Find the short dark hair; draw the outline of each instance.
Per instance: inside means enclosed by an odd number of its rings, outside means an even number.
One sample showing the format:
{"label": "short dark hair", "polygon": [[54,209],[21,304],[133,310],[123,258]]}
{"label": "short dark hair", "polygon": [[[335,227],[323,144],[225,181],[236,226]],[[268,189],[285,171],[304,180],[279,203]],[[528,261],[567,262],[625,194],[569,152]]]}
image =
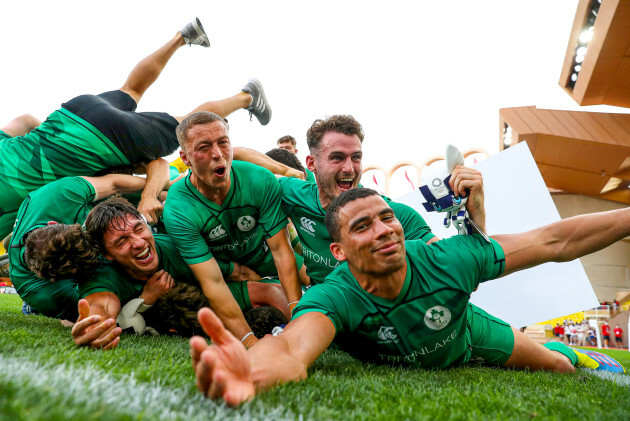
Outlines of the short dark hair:
{"label": "short dark hair", "polygon": [[326,210],[325,223],[328,232],[333,242],[338,242],[340,239],[339,212],[345,205],[352,201],[380,194],[374,190],[367,188],[362,188],[360,187],[345,191],[334,199]]}
{"label": "short dark hair", "polygon": [[227,132],[229,128],[227,120],[215,113],[207,111],[200,111],[190,115],[180,122],[176,128],[176,134],[178,142],[181,148],[186,150],[186,145],[188,138],[188,133],[191,128],[197,125],[212,123],[216,121],[220,121],[224,124]]}
{"label": "short dark hair", "polygon": [[210,307],[209,301],[200,287],[180,282],[174,284],[170,290],[156,301],[155,305],[142,314],[147,326],[153,327],[157,331],[162,334],[176,334],[181,336],[190,337],[194,335],[205,335],[197,317],[197,312],[203,307]]}
{"label": "short dark hair", "polygon": [[274,148],[266,152],[266,155],[278,162],[279,162],[289,167],[300,171],[305,173],[305,169],[299,160],[296,155],[285,149],[278,148]]}
{"label": "short dark hair", "polygon": [[100,253],[79,224],[68,225],[64,224],[55,224],[38,228],[28,233],[25,239],[25,263],[33,273],[40,278],[53,281],[66,278],[84,276],[97,267],[100,259]]}
{"label": "short dark hair", "polygon": [[318,147],[325,133],[331,131],[341,133],[348,135],[357,135],[362,143],[364,136],[361,124],[351,115],[334,115],[325,118],[325,119],[316,119],[307,132],[307,143],[310,153],[313,154]]}
{"label": "short dark hair", "polygon": [[117,229],[124,229],[122,218],[127,215],[143,220],[143,217],[133,204],[121,196],[114,196],[96,205],[88,214],[85,223],[86,232],[92,242],[102,253],[106,252],[103,239],[105,233],[110,229],[110,225]]}
{"label": "short dark hair", "polygon": [[294,146],[296,146],[296,141],[294,137],[289,135],[287,135],[280,137],[277,141],[277,145],[279,145],[285,143],[290,143]]}
{"label": "short dark hair", "polygon": [[288,323],[287,319],[280,310],[272,306],[260,306],[250,310],[244,314],[245,319],[254,334],[258,339],[262,339],[267,334],[271,334],[274,327]]}

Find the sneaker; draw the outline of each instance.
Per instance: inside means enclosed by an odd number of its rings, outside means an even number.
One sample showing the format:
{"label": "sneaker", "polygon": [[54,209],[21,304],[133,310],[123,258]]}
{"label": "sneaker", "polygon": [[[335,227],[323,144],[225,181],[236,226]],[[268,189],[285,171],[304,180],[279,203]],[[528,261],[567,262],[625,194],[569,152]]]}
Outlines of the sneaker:
{"label": "sneaker", "polygon": [[181,33],[184,38],[186,44],[191,45],[193,44],[198,45],[205,47],[210,47],[210,42],[207,36],[199,19],[196,17],[194,21],[188,23],[181,31]]}
{"label": "sneaker", "polygon": [[578,355],[578,362],[577,367],[588,368],[601,371],[606,371],[618,373],[625,373],[624,367],[617,361],[613,358],[605,354],[594,351],[571,348]]}
{"label": "sneaker", "polygon": [[24,315],[32,315],[36,314],[32,309],[26,302],[23,302],[22,308],[21,310]]}
{"label": "sneaker", "polygon": [[246,85],[241,90],[248,93],[252,96],[252,101],[246,110],[250,112],[250,121],[253,114],[257,118],[261,125],[267,125],[271,119],[272,111],[268,103],[261,83],[256,79],[250,79]]}

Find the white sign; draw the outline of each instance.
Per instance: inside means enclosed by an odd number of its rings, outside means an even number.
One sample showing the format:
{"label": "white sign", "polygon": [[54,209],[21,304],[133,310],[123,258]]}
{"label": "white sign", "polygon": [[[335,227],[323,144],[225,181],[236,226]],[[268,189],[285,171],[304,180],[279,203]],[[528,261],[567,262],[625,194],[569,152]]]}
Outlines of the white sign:
{"label": "white sign", "polygon": [[[579,260],[565,263],[549,263],[515,273],[499,279],[482,283],[471,298],[471,302],[515,327],[526,326],[598,306],[598,300]],[[486,227],[488,235],[516,233],[527,231],[560,220],[559,214],[525,141],[516,145],[473,166],[483,174],[486,212]],[[415,191],[394,200],[410,205],[421,214],[438,237],[445,238],[455,235],[456,231],[453,227],[446,229],[443,225],[444,213],[426,212],[421,203],[425,201],[419,190]]]}

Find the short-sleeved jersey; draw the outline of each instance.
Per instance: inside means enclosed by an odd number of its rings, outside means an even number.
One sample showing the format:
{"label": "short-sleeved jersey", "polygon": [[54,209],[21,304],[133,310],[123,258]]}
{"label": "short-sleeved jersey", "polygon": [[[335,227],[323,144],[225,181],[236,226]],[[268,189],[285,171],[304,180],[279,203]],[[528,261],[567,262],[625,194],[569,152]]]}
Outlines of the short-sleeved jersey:
{"label": "short-sleeved jersey", "polygon": [[[293,178],[284,177],[279,180],[282,193],[282,207],[287,216],[291,219],[296,228],[302,246],[304,261],[312,284],[322,283],[325,277],[341,263],[334,258],[330,249],[331,239],[325,226],[325,211],[321,205],[318,189],[316,184]],[[421,240],[425,242],[431,239],[434,235],[422,217],[413,209],[406,205],[392,201],[388,198],[383,196],[393,210],[397,219],[401,222],[406,240]]]}
{"label": "short-sleeved jersey", "polygon": [[3,186],[0,196],[0,214],[11,212],[17,209],[28,193],[65,176],[90,176],[106,168],[130,164],[118,148],[91,124],[62,108],[52,113],[41,125],[25,135],[0,140],[0,176]]}
{"label": "short-sleeved jersey", "polygon": [[27,196],[19,209],[9,249],[10,268],[10,277],[17,290],[18,294],[25,295],[43,285],[50,284],[49,280],[40,279],[29,270],[24,260],[24,235],[35,229],[46,226],[49,221],[53,221],[63,224],[83,224],[88,213],[92,209],[96,194],[94,188],[88,181],[81,177],[66,177],[51,183],[32,192]]}
{"label": "short-sleeved jersey", "polygon": [[[145,281],[140,281],[136,280],[130,276],[118,265],[114,263],[105,263],[99,267],[95,273],[87,280],[79,283],[79,294],[81,298],[99,292],[110,292],[115,294],[120,300],[122,305],[141,294]],[[164,270],[170,274],[176,282],[184,282],[193,285],[199,285],[193,273],[187,264],[183,260],[178,252],[174,242],[170,236],[163,234],[154,234],[157,255],[159,260],[158,270]]]}
{"label": "short-sleeved jersey", "polygon": [[467,328],[467,318],[470,295],[479,283],[500,276],[504,269],[504,250],[493,240],[487,243],[480,235],[450,237],[428,246],[423,241],[406,241],[407,271],[403,286],[397,298],[390,300],[367,293],[358,283],[349,270],[347,263],[341,265],[327,277],[324,283],[310,288],[302,298],[294,312],[294,319],[309,312],[319,312],[325,314],[335,326],[337,343],[357,358],[372,362],[396,364],[427,368],[443,368],[456,364],[467,362],[470,357],[470,334]]}
{"label": "short-sleeved jersey", "polygon": [[304,181],[316,183],[316,179],[314,173],[307,168],[305,168],[306,177]]}
{"label": "short-sleeved jersey", "polygon": [[[115,294],[123,306],[129,301],[141,295],[145,282],[136,280],[127,274],[120,266],[108,262],[101,265],[87,281],[79,283],[79,296],[83,298],[98,292],[109,292]],[[155,234],[156,251],[159,259],[158,270],[164,270],[172,276],[175,282],[182,283],[187,283],[194,286],[200,287],[199,283],[191,270],[179,253],[174,241],[168,234]],[[243,312],[252,309],[246,282],[227,282],[227,285],[235,300]]]}
{"label": "short-sleeved jersey", "polygon": [[286,216],[280,207],[280,189],[276,177],[268,170],[247,162],[233,161],[230,174],[231,184],[227,196],[222,205],[218,205],[204,197],[191,183],[190,175],[176,183],[170,189],[164,212],[163,219],[168,233],[174,238],[178,248],[186,263],[191,264],[201,263],[215,257],[225,278],[233,272],[230,262],[236,262],[246,265],[262,276],[272,276],[277,274],[271,253],[265,241],[283,229],[288,223]]}

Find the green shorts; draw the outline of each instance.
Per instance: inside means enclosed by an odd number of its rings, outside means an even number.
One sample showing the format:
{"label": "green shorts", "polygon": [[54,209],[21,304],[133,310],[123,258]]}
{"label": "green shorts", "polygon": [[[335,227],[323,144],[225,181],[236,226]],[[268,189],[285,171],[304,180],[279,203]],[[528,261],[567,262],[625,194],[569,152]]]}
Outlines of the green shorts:
{"label": "green shorts", "polygon": [[248,282],[228,281],[226,283],[242,312],[245,313],[253,308],[251,302],[247,286]]}
{"label": "green shorts", "polygon": [[469,303],[467,313],[467,327],[471,340],[471,360],[482,360],[482,364],[495,365],[502,365],[508,360],[512,353],[514,346],[514,335],[511,326],[507,323],[491,315],[473,304]]}
{"label": "green shorts", "polygon": [[7,139],[7,138],[11,138],[13,137],[9,135],[5,132],[1,130],[0,131],[0,140]]}
{"label": "green shorts", "polygon": [[40,287],[20,296],[32,309],[35,312],[48,317],[63,319],[74,321],[78,318],[78,305],[79,297],[76,280],[59,280],[54,282],[48,282],[40,286]]}

